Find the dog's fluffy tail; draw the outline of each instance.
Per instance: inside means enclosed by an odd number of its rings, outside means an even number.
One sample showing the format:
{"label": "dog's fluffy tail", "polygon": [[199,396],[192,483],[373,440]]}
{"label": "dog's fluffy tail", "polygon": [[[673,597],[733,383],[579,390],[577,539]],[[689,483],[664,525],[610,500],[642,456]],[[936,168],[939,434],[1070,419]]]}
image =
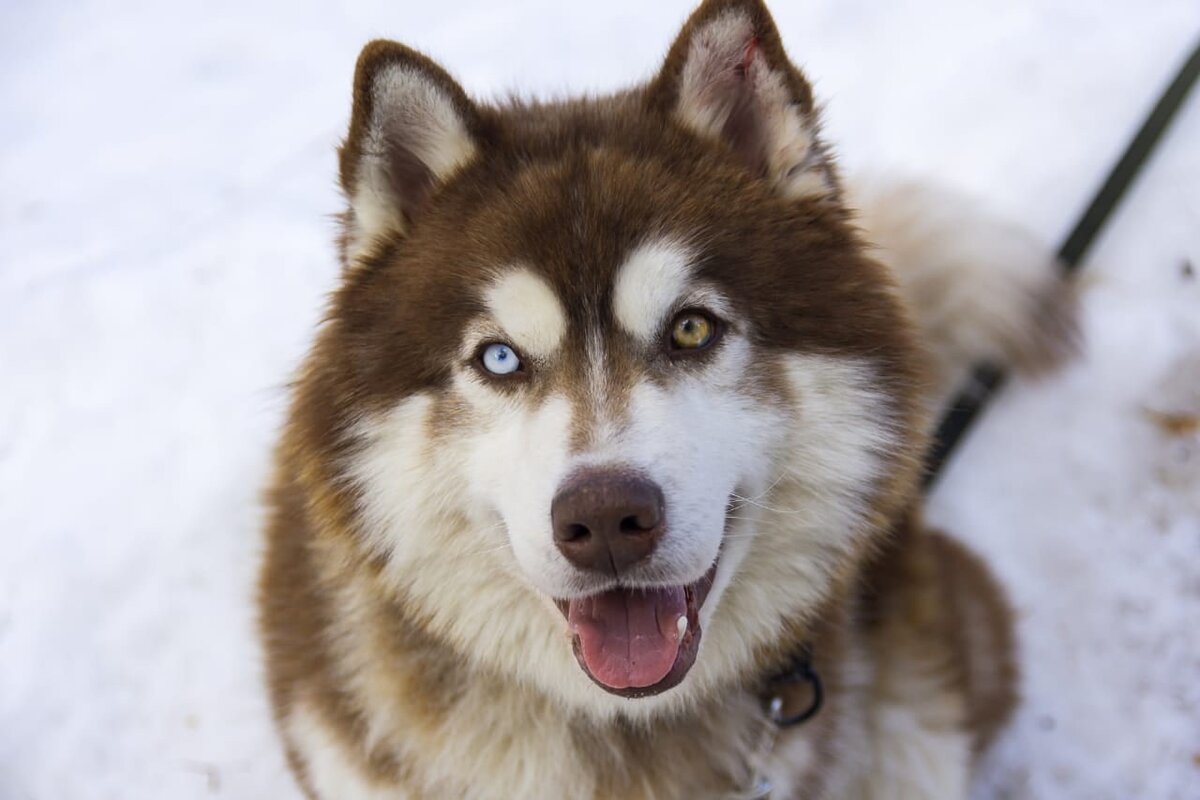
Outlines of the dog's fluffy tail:
{"label": "dog's fluffy tail", "polygon": [[937,400],[944,402],[963,384],[972,366],[982,361],[1032,374],[1054,367],[1075,350],[1078,339],[1075,294],[1048,248],[1027,232],[986,213],[977,202],[954,191],[922,183],[874,177],[855,181],[850,186],[851,205],[857,208],[867,239],[878,249],[877,256],[891,266],[934,364]]}

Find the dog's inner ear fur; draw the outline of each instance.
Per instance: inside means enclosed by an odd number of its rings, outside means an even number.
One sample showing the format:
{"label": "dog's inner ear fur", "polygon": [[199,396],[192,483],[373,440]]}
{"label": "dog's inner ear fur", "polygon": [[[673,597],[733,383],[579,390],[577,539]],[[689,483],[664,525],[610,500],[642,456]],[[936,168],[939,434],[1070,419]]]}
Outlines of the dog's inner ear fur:
{"label": "dog's inner ear fur", "polygon": [[698,134],[725,142],[751,172],[768,180],[786,197],[837,196],[836,174],[818,136],[818,121],[809,84],[788,59],[770,15],[760,0],[708,0],[691,16],[669,52],[662,71],[649,87],[648,98],[652,107],[669,114]]}
{"label": "dog's inner ear fur", "polygon": [[354,104],[349,133],[339,152],[341,185],[350,203],[345,219],[344,259],[349,264],[383,234],[405,233],[436,186],[477,155],[477,111],[462,89],[445,71],[423,55],[392,41],[373,41],[365,47],[358,59],[354,82]]}

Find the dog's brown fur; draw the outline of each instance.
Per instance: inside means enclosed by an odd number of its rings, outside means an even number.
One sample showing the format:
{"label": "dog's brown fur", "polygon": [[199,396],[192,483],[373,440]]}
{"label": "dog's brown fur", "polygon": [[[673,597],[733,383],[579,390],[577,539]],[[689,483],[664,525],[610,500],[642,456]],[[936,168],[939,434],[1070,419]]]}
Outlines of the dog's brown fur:
{"label": "dog's brown fur", "polygon": [[[689,22],[657,79],[641,89],[605,99],[546,105],[476,106],[438,66],[398,44],[375,42],[363,50],[355,83],[355,109],[340,165],[343,186],[352,194],[364,153],[376,72],[398,62],[418,69],[446,95],[487,157],[474,159],[445,184],[413,154],[393,154],[391,177],[414,188],[397,205],[403,219],[364,246],[351,210],[342,246],[347,270],[317,342],[298,379],[291,415],[278,450],[260,598],[271,698],[293,770],[309,797],[318,798],[311,755],[297,750],[296,713],[316,722],[326,747],[355,780],[347,798],[547,797],[648,798],[722,797],[748,788],[761,771],[776,779],[776,798],[916,796],[887,754],[862,743],[879,734],[883,708],[910,710],[924,730],[967,736],[978,753],[1009,716],[1016,697],[1012,620],[1002,592],[981,562],[949,538],[923,530],[916,484],[927,424],[919,350],[887,271],[865,255],[831,161],[817,161],[826,193],[781,199],[764,179],[754,140],[761,131],[727,131],[733,144],[707,141],[669,121],[690,37],[700,25],[731,9],[750,15],[760,50],[781,73],[802,115],[816,114],[808,83],[790,63],[766,10],[756,0],[708,0]],[[714,233],[707,268],[767,320],[755,332],[763,350],[871,357],[893,398],[901,443],[870,495],[870,521],[880,533],[856,543],[820,608],[790,622],[756,654],[757,673],[680,709],[648,718],[598,717],[563,708],[536,688],[474,663],[386,576],[386,556],[363,545],[355,490],[341,472],[356,447],[349,433],[361,415],[387,411],[398,399],[442,384],[457,356],[455,332],[478,310],[468,290],[449,297],[442,290],[447,273],[468,289],[487,280],[486,264],[462,263],[463,241],[495,260],[533,259],[571,309],[584,309],[612,283],[611,267],[634,242],[626,235],[649,222],[668,229],[679,219]],[[811,724],[776,734],[763,712],[765,681],[807,643],[828,691],[824,710]],[[566,251],[549,231],[578,225],[588,251]],[[449,770],[438,762],[452,746],[471,752],[473,761]],[[502,783],[517,761],[537,777],[519,789]],[[431,424],[452,426],[463,409],[448,404],[437,407]],[[806,262],[802,292],[781,289],[796,282],[795,260]],[[494,186],[506,186],[506,203],[494,203]],[[565,374],[559,387],[570,392],[577,376]],[[735,270],[721,266],[732,259],[754,266]],[[761,393],[775,392],[765,368]]]}

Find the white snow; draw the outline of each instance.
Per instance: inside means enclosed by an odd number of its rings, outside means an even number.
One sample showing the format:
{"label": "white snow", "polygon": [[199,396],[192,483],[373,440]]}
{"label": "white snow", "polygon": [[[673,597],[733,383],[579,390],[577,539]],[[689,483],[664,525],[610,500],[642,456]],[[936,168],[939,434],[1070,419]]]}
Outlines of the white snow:
{"label": "white snow", "polygon": [[[690,6],[689,0],[576,4],[551,0],[328,3],[230,0],[10,2],[0,8],[0,537],[0,797],[15,800],[296,797],[269,724],[253,631],[253,585],[259,548],[257,499],[290,372],[303,352],[333,280],[334,147],[347,123],[351,69],[359,46],[374,35],[401,39],[440,58],[474,93],[493,96],[511,87],[543,93],[612,88],[650,74]],[[1088,352],[1077,364],[1048,381],[1012,384],[963,448],[932,501],[930,516],[983,551],[1010,588],[1021,619],[1026,703],[984,767],[978,798],[1197,798],[1200,782],[1200,437],[1166,434],[1147,412],[1200,412],[1200,279],[1182,275],[1186,258],[1200,271],[1200,94],[1193,99],[1089,261],[1085,306]],[[1051,241],[1061,236],[1200,31],[1197,0],[903,0],[886,4],[847,0],[777,1],[773,7],[791,51],[815,79],[844,162],[929,175],[971,189]]]}

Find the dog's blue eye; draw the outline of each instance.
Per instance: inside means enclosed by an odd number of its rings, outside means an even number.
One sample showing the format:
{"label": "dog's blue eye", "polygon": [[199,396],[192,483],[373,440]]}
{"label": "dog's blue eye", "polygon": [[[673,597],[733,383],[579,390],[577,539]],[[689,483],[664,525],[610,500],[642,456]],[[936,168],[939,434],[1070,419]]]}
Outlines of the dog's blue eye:
{"label": "dog's blue eye", "polygon": [[499,343],[494,343],[487,346],[481,354],[481,363],[488,372],[498,375],[508,375],[517,371],[520,367],[520,360],[514,351],[507,345]]}

